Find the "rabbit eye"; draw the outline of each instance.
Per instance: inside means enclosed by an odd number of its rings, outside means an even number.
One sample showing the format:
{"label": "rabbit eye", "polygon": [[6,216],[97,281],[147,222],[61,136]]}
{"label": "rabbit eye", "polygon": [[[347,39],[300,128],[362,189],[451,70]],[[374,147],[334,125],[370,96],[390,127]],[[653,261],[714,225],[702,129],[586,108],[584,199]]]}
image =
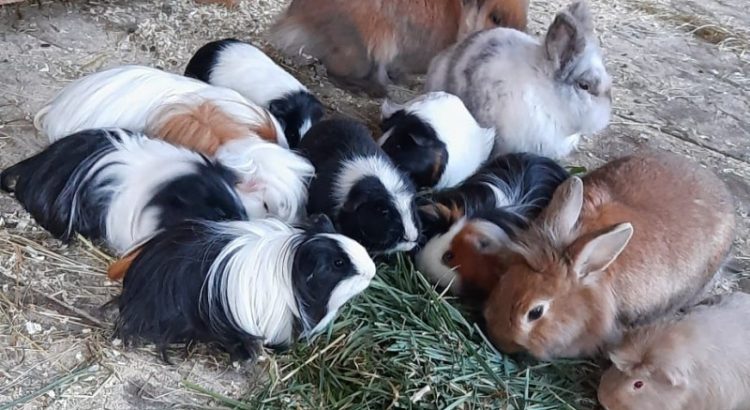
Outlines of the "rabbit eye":
{"label": "rabbit eye", "polygon": [[336,259],[334,262],[334,266],[338,268],[340,268],[344,266],[344,260],[342,259]]}
{"label": "rabbit eye", "polygon": [[502,19],[499,13],[492,13],[490,17],[493,24],[500,26],[502,22]]}
{"label": "rabbit eye", "polygon": [[543,315],[544,311],[544,306],[542,305],[538,305],[529,311],[527,317],[528,317],[528,321],[531,322],[537,320]]}
{"label": "rabbit eye", "polygon": [[266,212],[270,212],[269,209],[269,208],[268,204],[264,202],[263,205],[264,209]]}
{"label": "rabbit eye", "polygon": [[639,381],[635,381],[633,385],[634,389],[637,390],[642,388],[644,384],[643,381],[637,380]]}
{"label": "rabbit eye", "polygon": [[443,254],[442,259],[443,263],[446,264],[450,263],[453,260],[454,256],[453,252],[449,251],[448,251]]}
{"label": "rabbit eye", "polygon": [[591,86],[587,83],[582,81],[579,81],[577,84],[578,88],[579,88],[585,91],[589,91],[590,87]]}

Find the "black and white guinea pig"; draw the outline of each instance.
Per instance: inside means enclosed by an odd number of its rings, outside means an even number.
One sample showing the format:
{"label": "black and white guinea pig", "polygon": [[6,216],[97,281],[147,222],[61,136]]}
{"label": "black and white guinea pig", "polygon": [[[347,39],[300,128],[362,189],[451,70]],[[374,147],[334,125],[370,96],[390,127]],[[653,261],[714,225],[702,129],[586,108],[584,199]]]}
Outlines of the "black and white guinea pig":
{"label": "black and white guinea pig", "polygon": [[159,233],[114,266],[122,272],[109,272],[109,276],[124,276],[122,293],[117,300],[120,314],[116,324],[116,332],[125,342],[142,341],[155,343],[167,362],[166,348],[172,343],[196,341],[218,342],[235,358],[246,358],[255,354],[259,344],[276,347],[289,345],[298,335],[308,336],[325,328],[344,304],[367,287],[375,275],[376,267],[364,248],[353,240],[336,233],[329,219],[322,215],[314,217],[312,223],[304,229],[294,228],[274,218],[224,222],[188,221]]}
{"label": "black and white guinea pig", "polygon": [[415,188],[409,179],[397,169],[375,142],[369,130],[363,125],[355,121],[346,119],[331,119],[321,121],[312,127],[298,148],[316,168],[316,175],[310,184],[307,208],[308,214],[325,213],[333,219],[338,231],[356,240],[375,253],[386,253],[411,250],[416,245],[419,235],[419,225],[414,198]]}
{"label": "black and white guinea pig", "polygon": [[473,174],[489,157],[493,149],[495,138],[495,129],[481,127],[458,97],[444,92],[431,92],[417,97],[403,105],[396,104],[386,100],[382,107],[382,120],[381,127],[383,134],[378,143],[400,169],[407,173],[419,188],[433,187],[437,189],[443,189],[455,186]]}
{"label": "black and white guinea pig", "polygon": [[268,109],[279,122],[284,130],[289,147],[295,148],[308,129],[323,117],[324,109],[321,103],[307,88],[254,45],[231,38],[206,43],[193,55],[186,68],[185,75],[214,85],[233,89],[251,101]]}
{"label": "black and white guinea pig", "polygon": [[234,187],[238,177],[225,167],[189,150],[140,134],[118,129],[93,129],[75,133],[53,143],[43,151],[3,171],[0,175],[0,187],[7,192],[13,192],[16,198],[40,225],[62,240],[67,241],[77,233],[94,240],[103,239],[119,254],[161,229],[186,219],[197,218],[212,220],[247,219],[246,212]]}

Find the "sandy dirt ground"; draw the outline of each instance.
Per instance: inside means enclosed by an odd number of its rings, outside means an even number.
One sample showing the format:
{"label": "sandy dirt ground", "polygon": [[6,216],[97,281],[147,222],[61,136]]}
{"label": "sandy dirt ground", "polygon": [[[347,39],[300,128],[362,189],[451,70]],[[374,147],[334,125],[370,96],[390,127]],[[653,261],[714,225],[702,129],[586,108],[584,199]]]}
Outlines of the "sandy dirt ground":
{"label": "sandy dirt ground", "polygon": [[[118,292],[119,284],[108,281],[103,274],[110,257],[80,240],[68,247],[49,237],[9,195],[0,194],[0,405],[31,395],[20,408],[82,409],[165,408],[199,408],[216,406],[210,398],[188,388],[193,382],[234,398],[250,392],[272,361],[262,361],[255,366],[229,364],[227,358],[203,346],[191,347],[186,360],[177,355],[173,366],[163,364],[151,347],[128,348],[111,339],[112,311],[100,308]],[[750,17],[745,0],[591,0],[609,71],[614,79],[614,114],[610,128],[599,135],[588,137],[568,164],[591,167],[640,147],[656,147],[689,156],[718,173],[736,195],[738,222],[735,255],[745,276],[750,265],[749,223],[750,201]],[[48,142],[34,130],[31,119],[44,102],[67,83],[86,73],[126,63],[147,64],[180,73],[192,52],[204,42],[229,36],[259,42],[266,28],[286,2],[274,0],[245,0],[233,11],[219,6],[198,6],[188,0],[152,1],[110,0],[55,2],[41,0],[0,8],[0,169],[41,150]],[[292,66],[290,61],[283,62],[332,109],[376,125],[378,102],[332,88],[319,65]],[[532,0],[530,32],[540,35],[564,2]],[[414,94],[418,84],[411,88],[392,87],[393,98],[404,99]],[[723,287],[736,286],[731,279]]]}

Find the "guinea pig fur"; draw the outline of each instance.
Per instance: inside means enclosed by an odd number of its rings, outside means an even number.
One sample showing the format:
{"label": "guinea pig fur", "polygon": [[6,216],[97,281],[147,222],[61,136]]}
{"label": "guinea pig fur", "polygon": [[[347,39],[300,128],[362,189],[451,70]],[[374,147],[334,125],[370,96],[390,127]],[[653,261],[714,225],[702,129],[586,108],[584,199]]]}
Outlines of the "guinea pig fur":
{"label": "guinea pig fur", "polygon": [[324,109],[320,101],[309,92],[307,88],[255,46],[232,38],[207,43],[196,52],[187,65],[185,75],[214,85],[233,89],[249,100],[268,109],[279,122],[284,130],[289,147],[295,148],[309,128],[323,117]]}
{"label": "guinea pig fur", "polygon": [[416,245],[419,234],[419,226],[414,199],[415,189],[410,180],[399,171],[377,145],[368,129],[360,123],[345,119],[322,120],[313,126],[300,144],[300,150],[315,166],[316,174],[310,185],[307,213],[325,213],[332,218],[339,232],[356,240],[372,252],[383,253],[411,250]]}
{"label": "guinea pig fur", "polygon": [[700,305],[689,310],[684,317],[677,319],[667,319],[651,325],[638,328],[627,333],[623,342],[609,354],[613,364],[603,375],[598,391],[599,400],[606,410],[715,410],[742,410],[750,408],[750,348],[747,343],[750,338],[750,322],[747,317],[750,310],[750,295],[743,293],[736,293],[721,296],[710,304]]}
{"label": "guinea pig fur", "polygon": [[471,175],[486,161],[493,149],[495,133],[493,128],[481,128],[458,97],[444,92],[432,92],[420,96],[401,106],[387,101],[383,104],[381,129],[384,133],[378,141],[384,151],[402,171],[408,174],[419,188],[430,187],[441,189],[453,187]]}
{"label": "guinea pig fur", "polygon": [[441,53],[432,61],[425,84],[425,91],[445,91],[459,96],[482,127],[494,127],[497,133],[496,154],[512,152],[531,152],[555,158],[566,157],[577,145],[581,134],[594,134],[605,128],[609,121],[611,112],[611,79],[606,70],[593,26],[591,14],[585,2],[576,2],[559,12],[550,26],[543,43],[521,31],[499,28],[477,33]]}
{"label": "guinea pig fur", "polygon": [[619,338],[623,327],[647,323],[659,317],[691,304],[704,293],[727,257],[734,238],[735,221],[733,199],[725,184],[712,172],[685,158],[670,153],[644,151],[609,162],[581,178],[572,177],[558,187],[548,207],[508,247],[510,264],[489,297],[484,311],[489,337],[501,350],[509,353],[524,350],[541,359],[595,355],[603,346]]}
{"label": "guinea pig fur", "polygon": [[301,215],[306,195],[306,185],[314,170],[304,158],[286,149],[286,140],[279,124],[267,110],[248,101],[238,93],[226,88],[213,86],[197,80],[147,67],[130,65],[106,70],[82,78],[70,84],[39,112],[35,118],[35,125],[46,133],[52,142],[70,133],[84,129],[102,127],[120,127],[163,139],[216,158],[239,175],[238,189],[251,217],[262,217],[269,214],[289,222],[296,221]]}
{"label": "guinea pig fur", "polygon": [[235,358],[246,358],[256,354],[259,343],[268,346],[285,346],[293,342],[297,335],[308,336],[325,328],[344,304],[367,287],[376,273],[375,265],[363,247],[345,236],[336,234],[328,217],[317,217],[309,227],[298,229],[272,218],[244,221],[217,222],[188,221],[159,233],[138,249],[124,275],[122,294],[118,298],[120,314],[116,324],[116,333],[126,342],[141,341],[152,342],[161,350],[163,359],[168,362],[166,348],[173,343],[196,341],[217,342]]}
{"label": "guinea pig fur", "polygon": [[527,18],[528,0],[435,0],[419,2],[411,0],[372,1],[368,0],[294,0],[272,30],[272,42],[287,54],[294,55],[305,53],[319,59],[326,67],[329,78],[344,88],[366,92],[373,96],[385,96],[385,87],[392,79],[399,80],[403,73],[424,73],[431,59],[444,49],[470,33],[500,26],[524,30]]}
{"label": "guinea pig fur", "polygon": [[197,218],[210,220],[247,219],[247,214],[234,187],[236,176],[222,165],[210,161],[196,153],[144,135],[118,129],[96,129],[78,132],[55,142],[40,153],[4,170],[0,175],[0,186],[3,190],[14,193],[16,198],[40,225],[66,242],[77,233],[94,240],[103,239],[119,254],[159,230],[175,224],[185,219]]}
{"label": "guinea pig fur", "polygon": [[[508,154],[496,158],[487,163],[475,174],[453,189],[435,192],[426,198],[428,202],[419,208],[419,214],[427,241],[415,256],[416,265],[432,282],[444,287],[450,286],[452,293],[463,294],[470,290],[476,301],[483,301],[482,294],[489,292],[488,285],[502,273],[501,265],[480,263],[486,260],[493,260],[498,249],[518,231],[523,229],[548,203],[557,187],[569,176],[568,172],[553,160],[532,154]],[[465,262],[473,259],[471,264]]]}

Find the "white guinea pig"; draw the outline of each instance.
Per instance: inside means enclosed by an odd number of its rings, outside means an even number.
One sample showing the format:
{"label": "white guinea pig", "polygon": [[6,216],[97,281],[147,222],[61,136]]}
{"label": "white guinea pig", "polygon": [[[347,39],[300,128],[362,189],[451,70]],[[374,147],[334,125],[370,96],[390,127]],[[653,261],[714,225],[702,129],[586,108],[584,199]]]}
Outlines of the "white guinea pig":
{"label": "white guinea pig", "polygon": [[477,33],[441,53],[431,63],[425,86],[426,91],[447,91],[460,97],[481,126],[496,128],[497,134],[496,153],[531,152],[555,158],[565,157],[576,147],[580,134],[591,134],[602,130],[609,122],[611,107],[611,79],[605,68],[588,7],[584,2],[576,2],[557,14],[542,42],[520,31],[498,28]]}
{"label": "white guinea pig", "polygon": [[474,173],[488,158],[493,149],[495,134],[494,128],[481,128],[459,98],[451,94],[443,92],[432,92],[417,97],[402,105],[393,103],[387,100],[382,107],[382,121],[381,128],[384,133],[378,143],[400,169],[409,175],[418,187],[433,187],[439,189],[449,188],[457,185]]}
{"label": "white guinea pig", "polygon": [[608,410],[744,410],[750,408],[750,327],[750,295],[742,292],[722,296],[706,305],[700,305],[691,309],[680,319],[668,319],[658,323],[636,329],[628,333],[621,344],[609,354],[614,365],[604,373],[598,391],[599,401]]}

